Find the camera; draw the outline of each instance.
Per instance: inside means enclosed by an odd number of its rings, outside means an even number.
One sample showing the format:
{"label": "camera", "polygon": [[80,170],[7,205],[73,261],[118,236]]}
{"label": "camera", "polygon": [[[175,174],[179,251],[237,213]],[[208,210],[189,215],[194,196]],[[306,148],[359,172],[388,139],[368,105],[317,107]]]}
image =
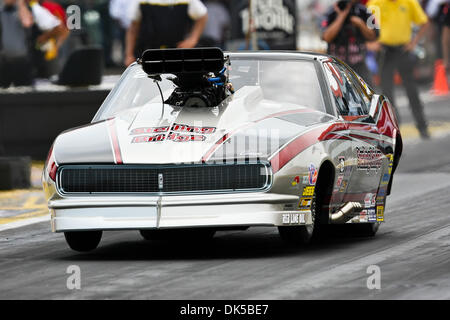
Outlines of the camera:
{"label": "camera", "polygon": [[356,15],[357,15],[356,8],[353,1],[349,0],[340,0],[337,4],[338,8],[341,10],[345,10],[350,3],[351,5],[351,7],[348,16],[349,17]]}
{"label": "camera", "polygon": [[342,0],[338,1],[337,5],[340,10],[345,10],[347,6],[351,3],[351,0]]}

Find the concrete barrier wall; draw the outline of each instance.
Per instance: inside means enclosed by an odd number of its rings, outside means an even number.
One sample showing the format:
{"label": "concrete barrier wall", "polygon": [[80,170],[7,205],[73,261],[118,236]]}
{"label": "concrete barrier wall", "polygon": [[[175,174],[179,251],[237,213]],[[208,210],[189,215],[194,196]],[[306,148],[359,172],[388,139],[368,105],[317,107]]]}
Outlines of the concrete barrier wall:
{"label": "concrete barrier wall", "polygon": [[68,91],[53,92],[37,91],[22,93],[0,93],[0,142],[3,146],[5,156],[30,156],[36,160],[44,160],[51,145],[58,134],[65,130],[89,123],[108,94],[110,90],[91,90],[76,89]]}

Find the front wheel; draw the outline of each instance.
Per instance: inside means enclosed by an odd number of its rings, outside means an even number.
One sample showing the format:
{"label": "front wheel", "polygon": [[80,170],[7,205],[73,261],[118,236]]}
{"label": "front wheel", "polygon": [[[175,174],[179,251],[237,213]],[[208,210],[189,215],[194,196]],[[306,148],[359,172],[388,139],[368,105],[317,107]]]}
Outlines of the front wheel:
{"label": "front wheel", "polygon": [[316,189],[311,202],[311,208],[312,224],[304,226],[279,226],[278,228],[279,234],[282,240],[288,244],[295,245],[304,245],[310,243],[312,238],[315,231],[315,226],[317,202]]}
{"label": "front wheel", "polygon": [[97,247],[100,242],[102,235],[102,231],[75,231],[71,232],[66,232],[64,233],[66,241],[70,248],[75,251],[82,252],[86,252],[91,251],[97,248]]}

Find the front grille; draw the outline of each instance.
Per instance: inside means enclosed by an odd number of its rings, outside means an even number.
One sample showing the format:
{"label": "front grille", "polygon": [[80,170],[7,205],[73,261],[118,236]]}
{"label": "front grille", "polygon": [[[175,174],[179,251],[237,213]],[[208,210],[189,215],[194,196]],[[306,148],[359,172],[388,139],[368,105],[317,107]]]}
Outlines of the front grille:
{"label": "front grille", "polygon": [[172,193],[195,192],[209,192],[213,191],[222,192],[254,190],[262,190],[269,187],[271,180],[270,168],[264,163],[245,164],[236,164],[214,165],[210,164],[194,165],[156,166],[132,165],[70,165],[59,167],[57,181],[58,190],[63,194],[71,194],[86,193],[90,194],[101,193]]}

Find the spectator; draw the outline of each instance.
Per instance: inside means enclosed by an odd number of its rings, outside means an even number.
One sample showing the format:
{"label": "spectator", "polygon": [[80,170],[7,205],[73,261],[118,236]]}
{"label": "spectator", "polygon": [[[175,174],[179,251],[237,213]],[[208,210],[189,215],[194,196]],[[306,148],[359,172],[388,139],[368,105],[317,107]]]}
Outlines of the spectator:
{"label": "spectator", "polygon": [[116,20],[123,29],[128,29],[129,25],[130,27],[131,21],[130,16],[131,12],[130,12],[133,2],[129,0],[111,0],[109,8],[109,12],[111,17]]}
{"label": "spectator", "polygon": [[432,21],[436,27],[435,29],[437,33],[436,41],[437,57],[438,59],[442,59],[442,55],[443,51],[442,44],[441,40],[445,22],[445,10],[448,5],[448,0],[428,0],[423,3],[423,7],[425,8],[425,11],[429,18],[431,23]]}
{"label": "spectator", "polygon": [[[25,2],[35,18],[35,24],[32,29],[31,42],[32,47],[31,50],[33,67],[36,73],[35,77],[47,78],[58,72],[58,64],[56,59],[58,56],[59,49],[62,44],[68,35],[68,31],[64,23],[63,23],[48,10],[40,5],[38,1],[30,0],[25,0]],[[51,26],[56,26],[51,29],[46,29],[40,26],[39,27],[40,21]]]}
{"label": "spectator", "polygon": [[62,28],[61,34],[60,36],[55,43],[55,50],[59,50],[65,40],[66,40],[70,33],[66,25],[67,18],[66,13],[62,6],[59,4],[55,2],[47,0],[40,0],[39,2],[42,7],[46,9],[54,16],[60,20]]}
{"label": "spectator", "polygon": [[224,47],[225,33],[226,29],[230,24],[230,16],[226,7],[218,0],[209,0],[206,4],[207,9],[208,13],[208,19],[202,38],[202,42],[204,42],[211,46]]}
{"label": "spectator", "polygon": [[[196,46],[207,22],[207,9],[200,0],[148,0],[140,2],[137,0],[133,0],[133,6],[131,10],[132,22],[127,32],[126,41],[126,53],[125,64],[128,65],[135,61],[137,56],[141,55],[145,49],[154,48],[168,48],[172,47],[185,48],[192,48]],[[194,20],[192,28],[189,27]]]}
{"label": "spectator", "polygon": [[445,8],[444,9],[444,24],[442,34],[442,51],[444,66],[446,67],[447,73],[447,75],[450,71],[450,3],[447,3]]}
{"label": "spectator", "polygon": [[49,40],[53,38],[58,39],[63,32],[60,21],[45,9],[35,2],[31,4],[27,1],[23,0],[4,0],[3,8],[0,11],[0,37],[1,41],[0,56],[0,86],[2,87],[31,85],[33,80],[33,69],[34,65],[33,60],[32,51],[37,47],[45,50]]}
{"label": "spectator", "polygon": [[93,9],[99,13],[100,17],[101,39],[101,44],[103,48],[104,59],[106,67],[116,67],[116,66],[112,58],[113,32],[113,20],[110,14],[109,4],[110,0],[94,0],[93,3],[94,4]]}
{"label": "spectator", "polygon": [[[368,7],[374,10],[375,14],[379,13],[379,17],[375,17],[379,20],[380,28],[380,34],[379,41],[381,45],[381,57],[380,61],[381,79],[381,86],[383,92],[395,106],[393,90],[394,88],[393,78],[395,70],[398,70],[403,82],[417,127],[420,133],[421,137],[425,139],[429,138],[428,129],[424,114],[423,107],[413,75],[413,69],[414,63],[412,59],[412,52],[425,33],[428,26],[428,20],[427,16],[417,0],[372,0],[368,2]],[[413,24],[420,26],[420,29],[413,38],[412,27]]]}
{"label": "spectator", "polygon": [[63,23],[66,24],[67,17],[64,9],[60,4],[53,1],[45,0],[40,0],[39,2],[41,6],[45,8],[56,17]]}
{"label": "spectator", "polygon": [[123,57],[122,57],[121,61],[123,61],[125,53],[125,39],[126,31],[129,27],[131,23],[130,16],[131,5],[133,2],[129,0],[111,0],[109,10],[110,15],[113,20],[113,35],[114,39],[117,39],[121,46],[122,52]]}
{"label": "spectator", "polygon": [[[83,17],[83,27],[86,32],[87,37],[86,42],[92,45],[100,45],[103,49],[104,62],[106,67],[115,67],[115,64],[112,58],[113,32],[113,20],[110,14],[110,0],[84,0]],[[137,0],[128,0],[132,2]]]}
{"label": "spectator", "polygon": [[368,13],[367,8],[356,0],[336,2],[321,25],[324,29],[322,37],[328,44],[328,53],[344,61],[358,73],[366,82],[371,83],[371,74],[368,69],[365,61],[367,50],[366,45],[366,41],[371,41],[375,40],[377,35],[375,30],[368,27],[367,22],[370,16]]}

